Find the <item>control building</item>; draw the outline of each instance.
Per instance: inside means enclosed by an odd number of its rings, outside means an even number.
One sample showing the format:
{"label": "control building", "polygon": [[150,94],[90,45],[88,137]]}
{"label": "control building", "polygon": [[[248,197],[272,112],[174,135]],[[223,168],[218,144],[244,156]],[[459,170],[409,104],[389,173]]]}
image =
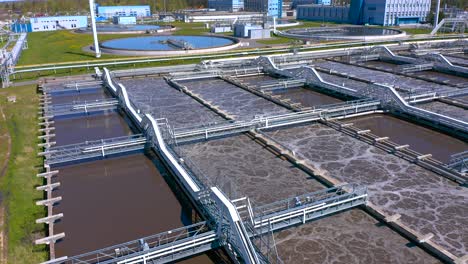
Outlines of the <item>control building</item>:
{"label": "control building", "polygon": [[210,9],[214,9],[217,11],[229,11],[233,12],[242,11],[244,8],[244,0],[208,0],[208,8]]}
{"label": "control building", "polygon": [[359,24],[366,24],[388,26],[393,26],[407,24],[414,24],[426,22],[427,17],[430,11],[431,4],[431,0],[351,0],[351,6],[335,6],[313,5],[297,5],[297,18],[303,20]]}
{"label": "control building", "polygon": [[267,12],[269,16],[272,16],[280,18],[282,17],[282,14],[283,0],[244,0],[244,8],[246,11],[257,12]]}

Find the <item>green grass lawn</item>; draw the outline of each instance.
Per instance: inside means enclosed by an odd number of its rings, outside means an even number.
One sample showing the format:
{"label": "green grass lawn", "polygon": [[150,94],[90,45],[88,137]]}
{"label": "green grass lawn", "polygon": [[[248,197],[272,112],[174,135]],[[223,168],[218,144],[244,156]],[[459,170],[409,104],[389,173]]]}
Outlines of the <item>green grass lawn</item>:
{"label": "green grass lawn", "polygon": [[285,37],[277,36],[272,33],[271,34],[272,38],[271,39],[267,39],[257,40],[257,43],[268,45],[273,45],[286,44],[290,44],[292,45],[295,40],[296,39],[293,39]]}
{"label": "green grass lawn", "polygon": [[[28,33],[28,49],[24,50],[17,65],[19,66],[40,64],[95,60],[96,59],[92,53],[82,51],[83,47],[93,45],[93,38],[91,34],[81,34],[63,30],[61,31],[39,32]],[[179,30],[175,31],[173,35],[202,35],[208,33],[209,29],[204,28],[204,23],[189,23],[176,22],[172,23],[159,23],[162,25],[171,25],[176,26]],[[139,36],[134,34],[101,34],[98,39],[101,42],[111,39]],[[101,59],[125,58],[125,56],[111,55],[103,54]]]}
{"label": "green grass lawn", "polygon": [[203,35],[210,32],[210,29],[205,28],[205,23],[191,23],[177,22],[170,23],[170,25],[172,25],[178,28],[178,30],[174,32],[174,35]]}
{"label": "green grass lawn", "polygon": [[[28,33],[28,49],[23,51],[19,61],[18,65],[26,65],[35,64],[54,63],[70,61],[93,60],[95,59],[94,55],[83,51],[82,48],[93,44],[93,38],[91,34],[81,34],[63,30],[61,31],[39,32]],[[114,34],[104,35],[99,35],[99,40],[100,42],[111,39],[127,37],[136,35],[128,35]],[[121,56],[109,55],[103,54],[101,59],[112,58],[121,58]]]}
{"label": "green grass lawn", "polygon": [[433,29],[419,28],[397,28],[400,30],[404,31],[408,34],[414,35],[417,34],[429,34],[432,30]]}
{"label": "green grass lawn", "polygon": [[[44,246],[34,246],[34,240],[45,235],[44,226],[35,224],[35,220],[45,216],[45,208],[35,205],[35,201],[43,198],[43,192],[35,190],[35,186],[42,184],[42,180],[35,176],[42,166],[42,160],[37,155],[38,134],[37,117],[38,97],[35,91],[35,86],[26,86],[22,87],[14,87],[0,90],[0,105],[7,120],[0,116],[0,130],[4,133],[8,132],[12,141],[11,153],[6,173],[0,180],[0,187],[3,197],[3,202],[7,209],[5,219],[5,226],[8,236],[8,263],[39,263],[47,259],[48,254]],[[10,95],[14,95],[18,98],[16,103],[8,103],[5,98]],[[5,158],[5,152],[0,157]],[[7,148],[0,148],[4,152]]]}

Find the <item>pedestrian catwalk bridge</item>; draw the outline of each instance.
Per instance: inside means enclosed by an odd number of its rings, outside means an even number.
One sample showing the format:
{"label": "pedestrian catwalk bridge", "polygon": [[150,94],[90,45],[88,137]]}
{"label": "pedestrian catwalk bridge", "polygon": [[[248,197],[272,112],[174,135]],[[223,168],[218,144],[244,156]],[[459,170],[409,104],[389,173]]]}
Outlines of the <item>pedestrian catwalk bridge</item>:
{"label": "pedestrian catwalk bridge", "polygon": [[366,187],[353,184],[348,184],[327,189],[294,197],[258,207],[252,207],[250,202],[245,198],[232,201],[236,204],[243,219],[254,227],[256,233],[250,236],[260,235],[298,225],[304,224],[308,221],[331,214],[361,205],[366,203],[368,196]]}
{"label": "pedestrian catwalk bridge", "polygon": [[[227,243],[225,236],[231,234],[222,228],[223,221],[214,226],[204,222],[194,224],[153,235],[73,257],[63,257],[47,263],[82,264],[126,264],[149,263],[166,263],[171,262],[221,247]],[[291,198],[255,208],[251,208],[247,198],[238,199],[233,202],[237,205],[235,209],[242,217],[244,224],[248,226],[246,230],[249,237],[254,238],[275,231],[302,224],[314,219],[365,204],[367,200],[367,188],[359,185],[348,184],[341,186],[327,189]],[[213,198],[213,191],[201,191],[200,196],[201,202],[211,209],[216,202]],[[267,263],[267,261],[260,259],[258,263]],[[219,213],[216,208],[212,213]]]}
{"label": "pedestrian catwalk bridge", "polygon": [[56,165],[73,162],[80,162],[92,159],[108,157],[113,155],[124,154],[144,150],[148,139],[142,134],[133,135],[92,141],[88,141],[76,144],[67,145],[48,148],[47,150],[38,154],[45,157],[45,163],[49,165]]}
{"label": "pedestrian catwalk bridge", "polygon": [[452,155],[448,163],[446,164],[447,168],[453,169],[458,171],[463,174],[466,174],[468,171],[468,151],[465,151],[460,153],[454,154]]}
{"label": "pedestrian catwalk bridge", "polygon": [[243,121],[227,122],[219,124],[198,127],[178,128],[173,129],[172,134],[173,139],[178,143],[184,143],[231,135],[249,131],[253,129],[264,129],[281,127],[291,125],[300,124],[330,118],[338,118],[356,114],[360,114],[372,112],[378,110],[380,106],[380,101],[374,100],[359,100],[324,106],[319,108],[307,111],[295,112],[287,114],[277,115],[262,117],[257,117],[248,121]]}
{"label": "pedestrian catwalk bridge", "polygon": [[113,110],[117,109],[119,104],[118,100],[114,99],[106,99],[102,100],[88,101],[69,103],[71,104],[53,104],[55,105],[48,104],[44,104],[43,110],[46,115],[50,117],[62,117],[83,114],[89,114],[109,110]]}
{"label": "pedestrian catwalk bridge", "polygon": [[87,90],[97,89],[101,89],[102,87],[103,82],[99,80],[95,80],[97,81],[79,81],[56,85],[52,84],[46,84],[39,86],[39,89],[45,94],[61,93],[70,92],[79,92]]}

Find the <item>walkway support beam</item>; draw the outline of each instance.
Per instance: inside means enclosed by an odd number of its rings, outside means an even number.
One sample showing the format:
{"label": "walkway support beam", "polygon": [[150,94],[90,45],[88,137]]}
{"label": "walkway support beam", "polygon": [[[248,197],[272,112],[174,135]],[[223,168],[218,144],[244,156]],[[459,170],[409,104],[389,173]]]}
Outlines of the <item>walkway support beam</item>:
{"label": "walkway support beam", "polygon": [[100,58],[101,56],[101,55],[98,38],[97,33],[96,24],[96,20],[95,16],[96,16],[95,4],[94,0],[89,0],[90,10],[91,24],[93,33],[94,43],[94,48],[96,56],[96,58]]}

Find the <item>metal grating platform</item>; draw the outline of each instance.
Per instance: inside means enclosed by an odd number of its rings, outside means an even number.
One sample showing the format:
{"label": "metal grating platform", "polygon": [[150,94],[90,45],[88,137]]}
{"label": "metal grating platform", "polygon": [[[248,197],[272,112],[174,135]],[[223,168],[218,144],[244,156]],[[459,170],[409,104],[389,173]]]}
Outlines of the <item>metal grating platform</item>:
{"label": "metal grating platform", "polygon": [[77,162],[97,158],[102,158],[107,156],[142,150],[144,149],[147,141],[146,137],[141,134],[93,141],[89,141],[81,143],[50,148],[46,151],[39,154],[46,158],[45,162],[49,165],[54,165],[71,162]]}

